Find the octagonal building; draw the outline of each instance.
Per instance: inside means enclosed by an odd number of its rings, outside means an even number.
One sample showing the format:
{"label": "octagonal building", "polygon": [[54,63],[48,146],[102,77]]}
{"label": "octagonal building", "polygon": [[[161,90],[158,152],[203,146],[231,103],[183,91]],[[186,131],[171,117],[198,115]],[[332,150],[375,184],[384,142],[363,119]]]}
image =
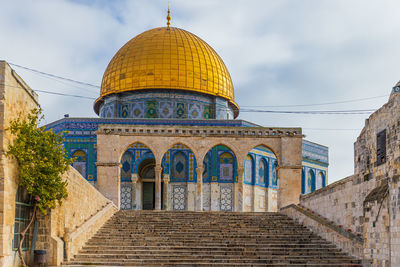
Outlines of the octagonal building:
{"label": "octagonal building", "polygon": [[57,132],[65,131],[65,146],[70,157],[75,159],[73,165],[90,183],[122,209],[149,209],[215,211],[275,211],[279,208],[298,201],[299,195],[309,193],[326,185],[328,169],[328,148],[303,139],[301,128],[262,127],[253,123],[237,119],[239,108],[235,101],[233,83],[227,67],[215,50],[199,37],[185,30],[172,27],[168,26],[148,30],[128,41],[114,56],[107,67],[103,76],[100,94],[94,104],[94,109],[100,118],[74,118],[66,117],[49,124],[47,128]]}

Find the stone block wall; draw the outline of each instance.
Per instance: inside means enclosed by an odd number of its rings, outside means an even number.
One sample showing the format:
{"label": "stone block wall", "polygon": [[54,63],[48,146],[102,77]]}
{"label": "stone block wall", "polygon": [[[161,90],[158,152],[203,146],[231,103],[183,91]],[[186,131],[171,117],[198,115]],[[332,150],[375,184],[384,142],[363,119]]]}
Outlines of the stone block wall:
{"label": "stone block wall", "polygon": [[312,210],[338,225],[341,225],[344,229],[349,229],[354,233],[359,234],[363,234],[364,217],[363,210],[363,201],[368,194],[375,186],[375,180],[372,180],[364,182],[362,178],[356,174],[336,182],[314,192],[306,195],[301,195],[300,202],[303,206]]}
{"label": "stone block wall", "polygon": [[[394,266],[400,266],[400,206],[400,183],[398,178],[393,178],[390,186],[389,193],[387,197],[389,201],[388,200],[387,206],[388,204],[387,211],[388,213],[387,218],[389,218],[389,227],[390,229],[388,233],[390,240],[390,263]],[[370,226],[364,227],[368,230]]]}
{"label": "stone block wall", "polygon": [[380,186],[371,191],[364,201],[364,216],[365,214],[364,233],[363,235],[365,239],[364,248],[365,259],[368,259],[368,263],[371,263],[375,266],[390,266],[390,242],[391,244],[390,235],[390,219],[388,207],[389,202],[388,195],[388,184]]}
{"label": "stone block wall", "polygon": [[294,204],[288,206],[281,209],[281,212],[285,214],[295,220],[299,223],[304,225],[312,231],[321,237],[328,241],[334,243],[338,247],[347,253],[359,259],[363,259],[363,241],[361,237],[353,234],[344,229],[313,213],[305,209]]}
{"label": "stone block wall", "polygon": [[12,249],[13,233],[13,229],[15,217],[15,200],[17,188],[18,168],[16,160],[12,158],[6,157],[5,152],[10,142],[12,142],[13,138],[7,129],[10,121],[18,117],[18,114],[25,116],[34,108],[38,107],[38,97],[26,84],[10,66],[4,61],[0,61],[0,266],[15,266],[19,264],[19,259],[17,253]]}
{"label": "stone block wall", "polygon": [[365,266],[400,266],[400,175],[400,92],[393,90],[388,102],[375,112],[366,120],[365,125],[354,145],[354,156],[355,174],[314,192],[300,197],[300,204],[316,213],[321,215],[336,224],[348,229],[353,233],[362,235],[364,241],[363,248],[363,257]]}
{"label": "stone block wall", "polygon": [[[70,167],[63,177],[68,183],[67,189],[69,194],[67,199],[59,206],[46,215],[40,216],[40,223],[39,232],[37,240],[36,249],[42,249],[47,251],[48,264],[59,265],[65,257],[71,258],[95,232],[118,210],[115,205],[98,191],[84,178],[74,168]],[[64,248],[66,253],[68,255],[64,255]]]}
{"label": "stone block wall", "polygon": [[277,203],[278,190],[276,189],[244,184],[244,191],[243,196],[244,204],[243,202],[244,212],[273,212],[278,210],[278,201]]}

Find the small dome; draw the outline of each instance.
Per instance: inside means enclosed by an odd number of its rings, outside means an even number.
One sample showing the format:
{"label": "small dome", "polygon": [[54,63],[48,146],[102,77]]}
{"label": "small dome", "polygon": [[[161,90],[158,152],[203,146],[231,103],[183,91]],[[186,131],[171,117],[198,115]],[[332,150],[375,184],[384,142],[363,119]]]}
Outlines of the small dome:
{"label": "small dome", "polygon": [[105,96],[118,93],[156,89],[181,90],[195,92],[220,97],[227,100],[234,111],[236,117],[239,112],[238,106],[234,101],[234,89],[230,75],[223,61],[213,49],[205,42],[194,34],[178,28],[170,27],[162,27],[149,30],[140,34],[129,41],[119,50],[110,62],[104,74],[101,87],[101,95],[95,102],[94,111],[99,114],[99,108]]}

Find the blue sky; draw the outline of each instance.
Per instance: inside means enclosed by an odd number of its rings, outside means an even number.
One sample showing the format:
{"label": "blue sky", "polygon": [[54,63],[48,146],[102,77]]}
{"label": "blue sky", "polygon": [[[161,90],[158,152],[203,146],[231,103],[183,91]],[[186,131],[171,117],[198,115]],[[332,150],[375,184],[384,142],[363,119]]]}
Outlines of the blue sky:
{"label": "blue sky", "polygon": [[[331,105],[288,107],[269,107],[275,110],[329,110],[376,109],[386,102],[391,89],[400,78],[400,17],[400,1],[346,0],[286,0],[218,0],[189,1],[185,0],[171,0],[172,26],[182,28],[196,34],[212,46],[226,63],[234,82],[236,102],[242,107],[311,104],[342,101],[380,96],[369,100]],[[168,1],[163,0],[149,1],[105,1],[64,1],[60,0],[8,1],[1,2],[2,15],[0,19],[0,59],[72,79],[99,85],[107,64],[122,45],[141,32],[156,27],[165,26]],[[302,127],[307,139],[328,146],[330,151],[329,183],[353,174],[353,143],[361,130],[368,115],[296,115],[241,112],[240,118],[269,127]],[[94,117],[92,100],[56,96],[39,93],[41,103],[48,123],[60,118],[65,114],[75,117]],[[99,93],[97,89],[51,79],[14,67],[24,80],[34,89],[97,97]]]}

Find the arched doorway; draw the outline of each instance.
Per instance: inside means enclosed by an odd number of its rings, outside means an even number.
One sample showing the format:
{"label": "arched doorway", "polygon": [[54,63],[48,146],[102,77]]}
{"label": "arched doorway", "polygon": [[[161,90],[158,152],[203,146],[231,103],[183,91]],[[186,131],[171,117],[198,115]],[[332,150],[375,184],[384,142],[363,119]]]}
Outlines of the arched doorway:
{"label": "arched doorway", "polygon": [[121,209],[146,209],[150,210],[154,209],[155,203],[155,160],[154,155],[150,149],[145,145],[141,143],[134,143],[127,148],[121,158],[120,181],[121,181],[120,188],[120,203]]}
{"label": "arched doorway", "polygon": [[142,183],[142,209],[145,210],[151,210],[155,209],[155,162],[154,158],[149,158],[144,160],[139,164],[138,169],[138,173],[139,179]]}

